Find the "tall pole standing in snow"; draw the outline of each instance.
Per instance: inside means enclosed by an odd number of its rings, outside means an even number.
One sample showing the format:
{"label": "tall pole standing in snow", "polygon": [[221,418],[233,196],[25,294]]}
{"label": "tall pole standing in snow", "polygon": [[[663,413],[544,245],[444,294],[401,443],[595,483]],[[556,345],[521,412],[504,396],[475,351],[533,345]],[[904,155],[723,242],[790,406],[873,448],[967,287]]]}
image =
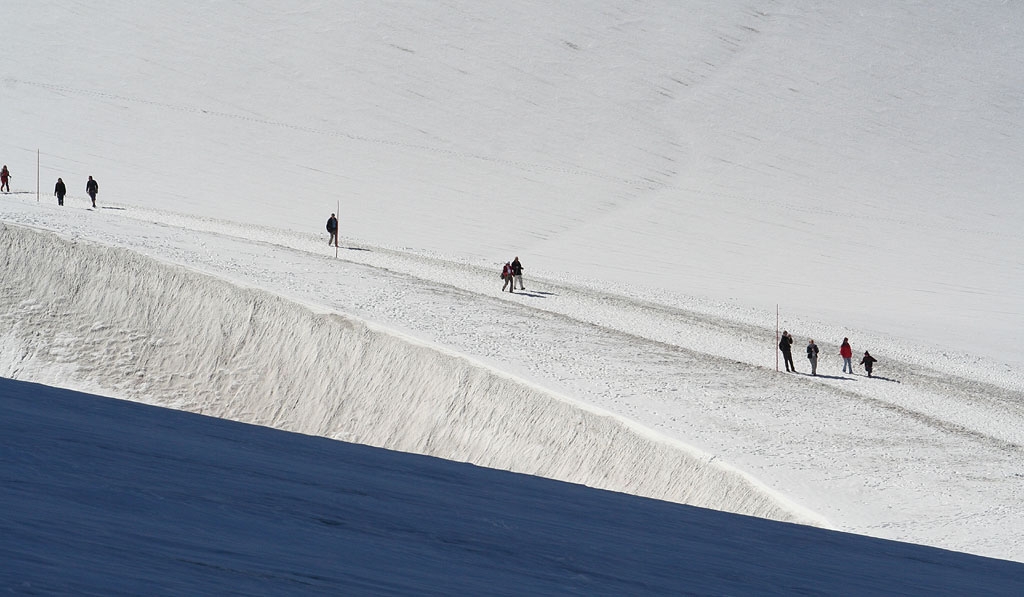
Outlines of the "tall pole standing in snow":
{"label": "tall pole standing in snow", "polygon": [[777,322],[775,350],[776,362],[776,367],[777,373],[779,370],[779,350],[778,348],[780,340],[779,333],[779,306],[777,303]]}
{"label": "tall pole standing in snow", "polygon": [[37,147],[37,202],[40,202],[40,151]]}
{"label": "tall pole standing in snow", "polygon": [[[339,222],[336,227],[335,238],[336,258],[338,258],[338,236],[340,233],[340,216],[337,217]],[[336,214],[340,214],[340,201],[338,199],[336,209]]]}

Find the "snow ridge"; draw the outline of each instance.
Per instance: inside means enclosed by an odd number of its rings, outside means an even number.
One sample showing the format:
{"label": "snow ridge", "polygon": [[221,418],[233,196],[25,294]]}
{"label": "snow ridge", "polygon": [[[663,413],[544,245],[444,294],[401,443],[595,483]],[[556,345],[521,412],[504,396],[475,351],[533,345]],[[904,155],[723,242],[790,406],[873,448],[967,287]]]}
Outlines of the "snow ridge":
{"label": "snow ridge", "polygon": [[122,249],[89,243],[64,241],[55,234],[6,225],[2,251],[8,258],[1,284],[15,308],[2,316],[8,333],[0,357],[0,376],[81,390],[99,391],[123,398],[287,430],[526,473],[628,493],[779,520],[827,526],[822,518],[797,506],[727,464],[589,405],[562,397],[464,357],[347,316],[316,312],[261,290],[244,288]]}

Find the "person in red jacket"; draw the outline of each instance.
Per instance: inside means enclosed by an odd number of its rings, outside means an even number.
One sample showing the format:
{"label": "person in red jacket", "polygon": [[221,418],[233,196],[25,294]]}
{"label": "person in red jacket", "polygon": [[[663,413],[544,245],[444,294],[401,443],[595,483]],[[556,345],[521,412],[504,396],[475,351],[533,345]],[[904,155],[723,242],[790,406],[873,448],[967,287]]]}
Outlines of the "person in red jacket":
{"label": "person in red jacket", "polygon": [[509,288],[509,292],[514,292],[513,276],[512,271],[512,267],[510,263],[506,262],[501,273],[501,277],[504,281],[502,292],[505,288]]}
{"label": "person in red jacket", "polygon": [[8,168],[5,164],[0,171],[0,189],[6,192],[10,192],[9,182],[10,174]]}
{"label": "person in red jacket", "polygon": [[840,348],[840,354],[843,359],[843,373],[853,374],[852,365],[852,349],[847,338],[844,337],[844,339]]}

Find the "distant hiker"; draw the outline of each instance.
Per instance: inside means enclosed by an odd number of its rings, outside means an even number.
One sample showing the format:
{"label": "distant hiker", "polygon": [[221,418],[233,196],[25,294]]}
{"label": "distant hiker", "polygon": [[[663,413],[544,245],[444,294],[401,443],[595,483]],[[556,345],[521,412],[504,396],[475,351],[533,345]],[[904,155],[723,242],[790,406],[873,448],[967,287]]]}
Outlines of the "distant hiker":
{"label": "distant hiker", "polygon": [[840,348],[840,354],[843,359],[843,373],[853,374],[852,365],[852,349],[847,338],[844,337],[844,339]]}
{"label": "distant hiker", "polygon": [[0,190],[3,190],[5,192],[10,192],[9,181],[11,176],[7,166],[5,164],[0,171]]}
{"label": "distant hiker", "polygon": [[96,206],[96,196],[98,192],[98,184],[96,180],[94,180],[92,176],[88,176],[88,181],[86,185],[86,191],[90,197],[92,201],[92,207],[95,208]]}
{"label": "distant hiker", "polygon": [[778,346],[783,355],[786,369],[787,372],[796,372],[795,366],[792,359],[791,348],[792,348],[793,340],[792,336],[787,331],[783,331],[781,339]]}
{"label": "distant hiker", "polygon": [[66,187],[61,178],[58,178],[55,187],[55,191],[54,193],[58,201],[58,205],[63,206],[64,204],[64,198],[66,194]]}
{"label": "distant hiker", "polygon": [[330,235],[329,245],[338,246],[338,220],[333,212],[327,221],[326,228]]}
{"label": "distant hiker", "polygon": [[816,376],[816,369],[819,350],[813,339],[810,339],[806,348],[807,356],[810,362],[811,366],[811,373]]}
{"label": "distant hiker", "polygon": [[513,282],[512,265],[507,261],[502,270],[501,277],[504,281],[502,289],[503,292],[508,286],[510,292],[514,292]]}
{"label": "distant hiker", "polygon": [[870,355],[868,351],[865,351],[862,359],[859,363],[864,366],[868,377],[872,377],[872,373],[873,365],[876,361],[876,359]]}
{"label": "distant hiker", "polygon": [[513,279],[513,290],[515,286],[517,282],[520,290],[525,290],[522,280],[522,266],[517,255],[511,263],[511,268]]}

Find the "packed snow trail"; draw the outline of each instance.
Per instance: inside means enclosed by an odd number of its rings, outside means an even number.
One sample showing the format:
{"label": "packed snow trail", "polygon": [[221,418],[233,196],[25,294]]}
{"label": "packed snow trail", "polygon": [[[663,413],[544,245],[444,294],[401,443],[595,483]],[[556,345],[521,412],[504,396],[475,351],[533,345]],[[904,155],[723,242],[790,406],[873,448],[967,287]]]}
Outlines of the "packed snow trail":
{"label": "packed snow trail", "polygon": [[[824,350],[818,378],[774,373],[774,330],[764,325],[764,314],[677,297],[635,297],[632,289],[617,293],[531,275],[528,257],[523,255],[528,292],[500,295],[496,266],[452,261],[402,250],[347,245],[338,260],[324,238],[133,209],[59,212],[31,204],[14,204],[5,213],[6,220],[55,230],[66,236],[120,246],[246,285],[267,289],[322,311],[352,314],[469,356],[582,404],[562,414],[568,417],[585,416],[588,404],[655,432],[652,436],[683,442],[745,472],[844,530],[1021,560],[1021,523],[1008,506],[1021,499],[1021,373],[992,364],[879,336],[790,318],[785,325],[802,341],[811,329]],[[847,336],[883,358],[876,374],[902,383],[838,375],[839,360],[827,339]],[[630,450],[618,435],[604,438],[602,457],[647,457]],[[445,367],[435,364],[435,371],[402,371],[434,385]],[[309,365],[303,360],[325,348],[316,343],[306,356],[294,354],[297,370]],[[666,474],[666,470],[653,462],[638,474]],[[550,428],[565,434],[572,427],[563,418]],[[210,337],[230,332],[211,320]],[[964,545],[963,524],[977,530]],[[212,381],[204,378],[191,390],[200,391]],[[383,410],[365,421],[388,420]],[[549,448],[530,453],[541,461]],[[139,365],[128,357],[125,372]],[[113,381],[100,378],[95,390]],[[82,334],[104,335],[102,328]],[[588,474],[602,474],[597,465]]]}

